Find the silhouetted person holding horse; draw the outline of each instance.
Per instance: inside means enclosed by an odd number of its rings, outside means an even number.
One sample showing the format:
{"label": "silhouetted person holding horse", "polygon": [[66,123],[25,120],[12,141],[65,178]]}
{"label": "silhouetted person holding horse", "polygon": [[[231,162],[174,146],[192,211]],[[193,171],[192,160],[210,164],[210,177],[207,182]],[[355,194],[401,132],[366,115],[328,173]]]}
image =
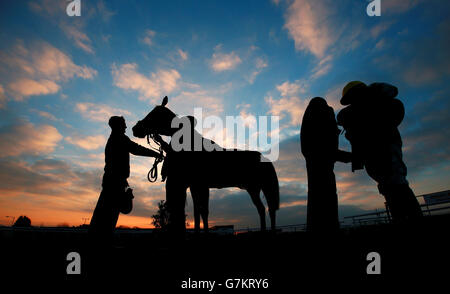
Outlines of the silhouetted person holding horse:
{"label": "silhouetted person holding horse", "polygon": [[130,174],[129,154],[131,153],[135,155],[160,158],[161,154],[141,146],[131,140],[125,135],[126,125],[124,117],[114,116],[109,119],[109,125],[112,130],[105,148],[105,163],[104,174],[102,184],[102,190],[92,217],[89,229],[90,236],[97,241],[111,243],[114,229],[123,205],[123,197],[126,197],[125,192],[128,186],[127,178]]}
{"label": "silhouetted person holding horse", "polygon": [[326,100],[320,97],[314,97],[310,102],[304,113],[300,134],[301,150],[305,158],[307,171],[308,185],[307,220],[307,230],[317,232],[331,232],[339,230],[338,207],[338,203],[334,170],[335,161],[350,162],[351,158],[351,153],[339,150],[338,147],[338,137],[340,132],[337,126],[333,108],[326,103]]}
{"label": "silhouetted person holding horse", "polygon": [[420,206],[406,179],[407,169],[402,157],[402,141],[398,128],[404,117],[404,107],[402,102],[395,98],[399,92],[396,87],[386,83],[374,83],[368,86],[360,81],[353,81],[344,86],[341,104],[346,106],[337,116],[338,123],[343,126],[346,132],[346,138],[351,142],[353,155],[352,170],[365,168],[369,176],[377,182],[379,191],[385,198],[393,221],[402,223],[419,219],[422,215]]}

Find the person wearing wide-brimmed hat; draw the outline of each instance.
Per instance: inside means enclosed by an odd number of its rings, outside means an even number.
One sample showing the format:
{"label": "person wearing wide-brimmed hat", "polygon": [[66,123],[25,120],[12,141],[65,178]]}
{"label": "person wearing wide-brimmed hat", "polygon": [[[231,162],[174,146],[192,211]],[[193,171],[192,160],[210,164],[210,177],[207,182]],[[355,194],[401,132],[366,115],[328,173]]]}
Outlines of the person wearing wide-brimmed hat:
{"label": "person wearing wide-brimmed hat", "polygon": [[406,222],[419,219],[422,215],[420,206],[406,178],[407,169],[402,157],[402,142],[398,127],[402,121],[405,113],[403,103],[395,98],[398,93],[397,87],[386,83],[373,83],[368,86],[361,81],[354,81],[347,84],[343,90],[343,95],[340,102],[347,107],[340,111],[337,117],[338,124],[344,127],[346,133],[345,137],[351,142],[353,155],[352,170],[365,168],[369,176],[377,182],[379,191],[385,198],[390,214],[394,222]]}

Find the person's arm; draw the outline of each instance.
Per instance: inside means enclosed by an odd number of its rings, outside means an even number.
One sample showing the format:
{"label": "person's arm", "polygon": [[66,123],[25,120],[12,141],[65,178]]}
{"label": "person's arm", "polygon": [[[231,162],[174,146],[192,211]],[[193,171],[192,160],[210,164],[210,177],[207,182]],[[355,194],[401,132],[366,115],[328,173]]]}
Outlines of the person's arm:
{"label": "person's arm", "polygon": [[129,152],[133,154],[138,156],[142,156],[159,158],[162,156],[157,152],[152,150],[144,147],[134,142],[128,138],[128,148]]}

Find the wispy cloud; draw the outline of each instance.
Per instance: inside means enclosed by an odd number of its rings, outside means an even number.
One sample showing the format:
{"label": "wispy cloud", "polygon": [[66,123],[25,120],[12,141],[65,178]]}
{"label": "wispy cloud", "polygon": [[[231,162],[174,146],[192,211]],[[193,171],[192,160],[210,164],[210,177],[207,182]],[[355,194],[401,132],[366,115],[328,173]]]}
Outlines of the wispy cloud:
{"label": "wispy cloud", "polygon": [[101,0],[97,2],[97,11],[103,21],[103,22],[108,23],[113,16],[117,14],[117,12],[109,9],[103,0]]}
{"label": "wispy cloud", "polygon": [[437,25],[433,33],[429,35],[418,38],[409,42],[403,42],[396,46],[402,49],[397,51],[388,53],[378,58],[374,59],[374,64],[400,77],[410,85],[415,87],[419,86],[435,84],[450,76],[450,61],[448,52],[450,52],[450,38],[448,32],[450,28],[450,21],[446,20]]}
{"label": "wispy cloud", "polygon": [[80,113],[83,117],[93,121],[106,123],[111,116],[123,116],[132,114],[128,111],[123,109],[118,108],[114,108],[110,106],[104,104],[100,104],[88,102],[81,103],[76,103],[75,110]]}
{"label": "wispy cloud", "polygon": [[64,24],[60,26],[62,27],[61,28],[67,36],[70,39],[74,41],[75,45],[83,50],[88,53],[93,54],[95,53],[93,48],[92,45],[91,39],[87,36],[87,34],[83,32],[78,28],[72,25],[68,25]]}
{"label": "wispy cloud", "polygon": [[178,49],[178,53],[182,60],[185,61],[188,59],[188,55],[187,52],[182,50],[183,49]]}
{"label": "wispy cloud", "polygon": [[99,148],[104,146],[106,142],[106,138],[104,136],[100,135],[95,135],[97,136],[69,136],[65,138],[66,139],[64,140],[73,145],[75,145],[83,149],[88,150],[95,150]]}
{"label": "wispy cloud", "polygon": [[122,89],[138,91],[141,96],[140,98],[144,100],[149,100],[153,102],[165,95],[169,94],[177,88],[177,83],[181,76],[178,71],[173,69],[165,70],[160,70],[155,73],[151,73],[150,76],[146,76],[138,72],[138,65],[134,62],[129,64],[123,64],[119,66],[115,64],[112,65],[112,74],[114,81],[114,85]]}
{"label": "wispy cloud", "polygon": [[[393,22],[391,21],[384,21],[386,22],[382,22],[376,25],[370,29],[370,33],[373,38],[376,38],[386,31],[392,26]],[[384,6],[384,3],[383,4]]]}
{"label": "wispy cloud", "polygon": [[253,84],[257,76],[262,72],[264,68],[268,67],[268,64],[266,60],[262,58],[258,57],[255,62],[255,69],[250,75],[248,79],[249,83],[252,84]]}
{"label": "wispy cloud", "polygon": [[333,56],[329,55],[320,60],[320,61],[312,70],[311,80],[314,80],[318,78],[327,74],[331,69],[332,65],[331,61]]}
{"label": "wispy cloud", "polygon": [[202,108],[203,116],[214,115],[219,115],[223,112],[224,108],[223,101],[218,91],[210,91],[203,89],[198,89],[193,91],[189,90],[181,91],[180,94],[172,98],[171,97],[169,101],[172,110],[181,115],[192,115],[195,108]]}
{"label": "wispy cloud", "polygon": [[108,19],[112,16],[110,11],[106,7],[102,1],[97,3],[97,9],[87,3],[83,3],[83,17],[72,19],[67,17],[66,10],[67,3],[65,1],[49,0],[44,0],[40,1],[30,1],[29,6],[32,11],[38,14],[61,29],[69,40],[73,41],[75,46],[90,54],[94,54],[95,52],[90,38],[85,31],[84,28],[91,17],[97,13],[104,20]]}
{"label": "wispy cloud", "polygon": [[156,36],[156,32],[152,30],[148,29],[147,29],[144,34],[142,38],[140,39],[142,43],[147,44],[145,45],[151,46],[153,45],[154,37]]}
{"label": "wispy cloud", "polygon": [[44,111],[36,109],[32,109],[30,110],[36,113],[41,117],[48,119],[52,121],[62,121],[62,120],[57,118],[52,114],[46,111]]}
{"label": "wispy cloud", "polygon": [[6,106],[6,98],[5,91],[2,85],[0,83],[0,109],[5,108]]}
{"label": "wispy cloud", "polygon": [[383,0],[382,3],[382,13],[392,14],[399,13],[403,13],[415,7],[422,2],[426,2],[423,0],[400,0],[402,1],[394,0]]}
{"label": "wispy cloud", "polygon": [[335,41],[334,35],[330,27],[329,17],[331,13],[326,4],[321,1],[295,0],[288,8],[286,14],[286,21],[285,26],[295,43],[295,48],[298,50],[305,50],[310,52],[319,58],[323,58],[327,50]]}

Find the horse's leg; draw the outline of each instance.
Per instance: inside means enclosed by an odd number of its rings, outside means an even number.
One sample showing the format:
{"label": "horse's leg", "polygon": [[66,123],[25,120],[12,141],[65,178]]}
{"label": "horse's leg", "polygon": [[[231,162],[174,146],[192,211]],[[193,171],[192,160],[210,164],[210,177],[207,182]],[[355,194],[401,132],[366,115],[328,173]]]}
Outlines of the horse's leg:
{"label": "horse's leg", "polygon": [[168,179],[166,186],[166,199],[168,207],[169,219],[169,230],[173,233],[181,236],[185,231],[185,212],[186,190],[187,188],[175,179]]}
{"label": "horse's leg", "polygon": [[201,204],[200,202],[201,196],[198,190],[192,187],[190,187],[190,191],[192,196],[193,202],[194,220],[195,226],[194,224],[195,233],[199,233],[200,231],[200,218]]}
{"label": "horse's leg", "polygon": [[209,188],[207,187],[203,187],[201,191],[201,196],[200,200],[202,203],[201,208],[202,206],[201,214],[203,221],[204,230],[207,234],[209,227],[208,229],[208,225],[209,205]]}
{"label": "horse's leg", "polygon": [[276,210],[270,209],[269,208],[269,213],[271,221],[271,230],[274,231],[275,231],[276,227]]}
{"label": "horse's leg", "polygon": [[250,195],[253,202],[257,209],[260,218],[261,230],[261,231],[265,231],[266,230],[265,213],[265,207],[260,197],[260,193],[261,189],[259,188],[254,187],[247,189],[247,190]]}
{"label": "horse's leg", "polygon": [[195,199],[194,208],[194,214],[198,214],[195,216],[196,228],[197,231],[197,217],[198,219],[198,229],[200,229],[200,215],[201,215],[203,222],[203,226],[206,233],[208,230],[209,198],[209,187],[199,186],[190,187],[191,193],[196,200]]}

